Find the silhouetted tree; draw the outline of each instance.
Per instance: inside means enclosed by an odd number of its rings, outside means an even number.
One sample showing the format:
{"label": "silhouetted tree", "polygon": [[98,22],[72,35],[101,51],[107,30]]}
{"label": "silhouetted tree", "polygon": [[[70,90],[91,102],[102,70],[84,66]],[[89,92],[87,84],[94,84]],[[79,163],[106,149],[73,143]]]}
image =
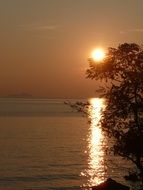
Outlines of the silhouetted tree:
{"label": "silhouetted tree", "polygon": [[134,163],[142,175],[143,177],[143,51],[142,47],[134,43],[125,43],[118,46],[118,48],[109,48],[105,58],[100,63],[96,63],[93,59],[89,59],[89,68],[86,73],[87,77],[91,79],[106,81],[108,85],[105,86],[104,89],[103,97],[105,97],[107,101],[107,106],[103,113],[101,120],[101,124],[103,129],[108,135],[110,137],[114,138],[114,144],[112,148],[114,153],[130,160]]}

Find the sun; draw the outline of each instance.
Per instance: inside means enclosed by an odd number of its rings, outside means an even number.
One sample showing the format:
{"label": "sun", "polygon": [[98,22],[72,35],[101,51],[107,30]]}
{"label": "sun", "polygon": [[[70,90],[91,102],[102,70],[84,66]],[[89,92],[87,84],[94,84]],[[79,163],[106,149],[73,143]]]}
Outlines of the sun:
{"label": "sun", "polygon": [[99,62],[103,60],[105,56],[105,51],[101,48],[96,48],[98,49],[94,49],[91,54],[91,57],[94,61]]}

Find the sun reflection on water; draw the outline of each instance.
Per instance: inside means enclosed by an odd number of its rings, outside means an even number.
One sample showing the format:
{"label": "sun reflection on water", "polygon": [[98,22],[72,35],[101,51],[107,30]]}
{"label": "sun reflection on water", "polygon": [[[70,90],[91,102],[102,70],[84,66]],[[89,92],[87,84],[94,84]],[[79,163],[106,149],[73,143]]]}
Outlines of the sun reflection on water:
{"label": "sun reflection on water", "polygon": [[90,121],[90,125],[88,137],[87,139],[88,145],[86,153],[88,154],[88,169],[82,172],[81,174],[82,176],[86,176],[88,179],[88,183],[83,185],[88,187],[96,185],[104,181],[106,172],[106,167],[104,162],[105,158],[104,156],[105,152],[105,138],[103,134],[102,135],[102,130],[100,125],[99,123],[103,109],[105,109],[105,103],[103,99],[97,98],[93,98],[89,100],[89,101],[91,105],[88,109],[88,113]]}

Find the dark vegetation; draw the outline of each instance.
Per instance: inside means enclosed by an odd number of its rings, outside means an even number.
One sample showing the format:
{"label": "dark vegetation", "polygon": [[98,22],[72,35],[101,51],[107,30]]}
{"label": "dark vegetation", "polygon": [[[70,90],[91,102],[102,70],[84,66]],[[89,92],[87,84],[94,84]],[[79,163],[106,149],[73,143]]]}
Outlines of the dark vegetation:
{"label": "dark vegetation", "polygon": [[[101,120],[101,124],[103,131],[107,133],[108,137],[114,138],[114,144],[111,150],[112,150],[115,155],[118,155],[131,161],[136,165],[138,173],[134,176],[143,182],[143,51],[142,47],[136,44],[132,43],[125,43],[120,45],[116,48],[108,48],[106,56],[100,64],[95,62],[93,59],[89,59],[89,69],[87,69],[86,74],[87,78],[94,80],[99,80],[103,81],[101,97],[106,98],[107,102],[106,108],[103,112]],[[84,105],[78,103],[75,107],[85,110],[87,110],[83,108],[88,105]]]}

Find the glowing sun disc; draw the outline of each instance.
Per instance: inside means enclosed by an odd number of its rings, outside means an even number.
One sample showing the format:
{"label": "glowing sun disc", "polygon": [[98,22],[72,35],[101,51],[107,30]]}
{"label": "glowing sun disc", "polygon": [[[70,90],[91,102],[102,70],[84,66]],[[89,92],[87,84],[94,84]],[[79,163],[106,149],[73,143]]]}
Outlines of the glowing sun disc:
{"label": "glowing sun disc", "polygon": [[93,50],[91,54],[91,57],[93,60],[98,62],[103,60],[105,56],[105,53],[103,49],[99,48],[94,50]]}

